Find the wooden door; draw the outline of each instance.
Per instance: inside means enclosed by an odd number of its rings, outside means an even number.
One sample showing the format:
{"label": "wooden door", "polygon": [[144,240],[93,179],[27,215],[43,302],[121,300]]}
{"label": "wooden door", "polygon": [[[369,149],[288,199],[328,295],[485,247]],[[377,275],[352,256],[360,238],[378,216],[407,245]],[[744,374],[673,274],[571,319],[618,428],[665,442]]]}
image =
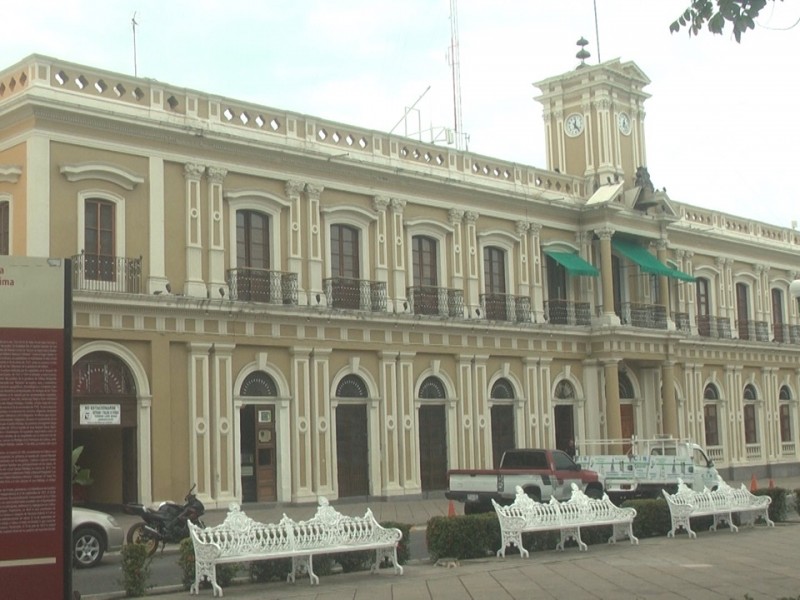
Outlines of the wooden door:
{"label": "wooden door", "polygon": [[[621,428],[621,434],[623,439],[630,440],[635,433],[634,422],[634,413],[632,404],[620,404]],[[632,448],[630,443],[623,444],[623,453],[626,453]]]}
{"label": "wooden door", "polygon": [[555,435],[556,448],[564,451],[570,454],[574,454],[574,447],[570,449],[570,441],[574,442],[574,417],[572,405],[563,404],[563,405],[554,405]]}
{"label": "wooden door", "polygon": [[447,488],[447,445],[446,414],[444,405],[429,405],[423,404],[419,409],[420,467],[422,491],[443,490]]}
{"label": "wooden door", "polygon": [[493,464],[495,469],[499,468],[500,463],[503,453],[507,450],[515,447],[514,409],[513,404],[499,404],[491,407],[491,419]]}
{"label": "wooden door", "polygon": [[337,462],[339,497],[365,496],[369,495],[368,429],[367,424],[367,407],[363,404],[340,404],[336,409],[336,420]]}
{"label": "wooden door", "polygon": [[240,416],[240,449],[241,459],[240,463],[241,475],[242,502],[256,502],[258,498],[257,494],[256,471],[255,467],[256,453],[255,441],[256,437],[255,416],[255,405],[246,405],[241,409]]}
{"label": "wooden door", "polygon": [[276,444],[275,411],[274,405],[261,405],[256,407],[255,438],[255,471],[257,494],[258,502],[269,502],[277,500]]}

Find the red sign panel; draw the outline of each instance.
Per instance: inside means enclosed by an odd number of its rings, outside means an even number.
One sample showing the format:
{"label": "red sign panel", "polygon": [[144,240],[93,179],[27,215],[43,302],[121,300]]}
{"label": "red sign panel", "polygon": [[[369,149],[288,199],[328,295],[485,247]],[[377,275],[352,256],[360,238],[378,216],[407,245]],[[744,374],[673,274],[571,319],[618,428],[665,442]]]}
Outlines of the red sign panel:
{"label": "red sign panel", "polygon": [[[0,596],[9,599],[60,599],[69,597],[71,563],[69,551],[69,475],[71,464],[67,457],[70,441],[66,434],[69,415],[66,392],[68,348],[65,282],[64,262],[4,257],[0,267]],[[43,313],[37,318],[36,307]]]}

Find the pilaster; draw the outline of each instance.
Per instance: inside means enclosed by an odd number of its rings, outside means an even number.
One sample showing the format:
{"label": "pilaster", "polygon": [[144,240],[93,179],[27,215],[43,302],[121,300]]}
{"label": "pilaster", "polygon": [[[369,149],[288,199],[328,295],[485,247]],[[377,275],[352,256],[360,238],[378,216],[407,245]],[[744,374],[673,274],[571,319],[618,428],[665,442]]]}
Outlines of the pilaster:
{"label": "pilaster", "polygon": [[403,224],[403,215],[406,201],[398,198],[391,198],[391,214],[392,224],[391,239],[392,255],[391,275],[394,293],[390,297],[394,304],[394,312],[399,313],[410,311],[406,292],[408,284],[407,277],[405,238]]}
{"label": "pilaster", "polygon": [[484,318],[480,303],[479,252],[476,223],[479,216],[477,212],[471,211],[466,211],[464,217],[466,232],[465,236],[466,240],[466,270],[467,286],[465,302],[468,310],[468,318]]}
{"label": "pilaster", "polygon": [[189,343],[188,388],[189,420],[190,433],[189,438],[189,472],[190,480],[196,484],[197,495],[204,503],[212,504],[214,491],[212,485],[211,452],[211,436],[209,430],[211,426],[209,381],[209,352],[212,344],[204,343]]}
{"label": "pilaster", "polygon": [[294,401],[292,405],[292,414],[291,445],[293,458],[292,481],[292,502],[311,502],[316,501],[313,479],[314,475],[313,466],[314,456],[312,450],[312,395],[314,391],[311,376],[311,348],[296,347],[290,350],[291,358],[291,383],[294,394]]}
{"label": "pilaster", "polygon": [[331,408],[330,385],[330,357],[332,353],[332,349],[314,349],[311,355],[312,386],[312,392],[310,400],[312,437],[311,442],[313,483],[315,496],[322,495],[328,497],[336,497],[337,485],[335,475],[339,466],[335,464],[336,453],[334,453],[331,422],[332,417]]}
{"label": "pilaster", "polygon": [[236,433],[232,426],[235,420],[233,405],[233,396],[232,355],[236,345],[216,343],[211,346],[211,380],[212,420],[213,424],[211,446],[214,465],[212,475],[213,495],[217,507],[227,507],[231,502],[236,500],[234,473],[235,458],[234,443]]}
{"label": "pilaster", "polygon": [[285,193],[289,201],[289,229],[287,238],[288,246],[288,255],[286,268],[289,272],[297,274],[298,296],[298,304],[303,305],[310,303],[306,293],[305,286],[306,279],[304,269],[301,218],[301,202],[305,184],[299,181],[290,180],[285,182]]}
{"label": "pilaster", "polygon": [[184,296],[207,297],[207,289],[203,279],[202,260],[202,212],[200,183],[206,166],[187,162],[184,166],[184,174],[186,186],[186,277],[183,292]]}
{"label": "pilaster", "polygon": [[225,275],[225,267],[224,260],[225,256],[223,218],[223,182],[228,170],[216,167],[207,167],[208,185],[208,285],[207,291],[209,297],[230,297],[229,291]]}
{"label": "pilaster", "polygon": [[[308,236],[307,253],[308,277],[307,290],[307,304],[315,305],[324,303],[326,298],[323,288],[323,266],[320,197],[324,188],[318,185],[306,184],[305,191],[307,218],[306,236]],[[319,296],[319,302],[316,301]]]}
{"label": "pilaster", "polygon": [[147,275],[147,294],[165,291],[168,282],[165,272],[165,242],[166,238],[165,223],[164,170],[164,163],[163,158],[150,156],[148,164],[149,207],[148,214],[149,271]]}

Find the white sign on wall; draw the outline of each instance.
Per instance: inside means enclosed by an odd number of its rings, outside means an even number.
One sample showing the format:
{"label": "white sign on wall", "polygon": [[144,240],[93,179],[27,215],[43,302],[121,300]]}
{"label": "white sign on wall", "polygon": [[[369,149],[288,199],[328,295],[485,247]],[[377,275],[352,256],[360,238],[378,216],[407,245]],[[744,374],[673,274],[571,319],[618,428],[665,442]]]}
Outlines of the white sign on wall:
{"label": "white sign on wall", "polygon": [[80,425],[119,425],[121,422],[121,406],[118,404],[80,404]]}

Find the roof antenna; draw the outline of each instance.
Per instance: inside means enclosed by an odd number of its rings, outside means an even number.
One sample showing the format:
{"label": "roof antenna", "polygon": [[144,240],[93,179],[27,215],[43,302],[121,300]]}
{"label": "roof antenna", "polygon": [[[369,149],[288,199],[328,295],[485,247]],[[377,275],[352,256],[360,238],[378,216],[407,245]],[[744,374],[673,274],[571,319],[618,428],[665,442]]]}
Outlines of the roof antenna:
{"label": "roof antenna", "polygon": [[134,13],[131,20],[133,35],[133,47],[134,69],[134,73],[135,77],[138,77],[137,61],[136,40],[136,28],[138,24],[136,20],[136,11]]}
{"label": "roof antenna", "polygon": [[596,0],[593,3],[594,5],[595,26],[596,30],[597,50],[598,55],[597,57],[599,65],[601,63],[600,48],[599,35],[599,31],[597,11],[597,4]]}

